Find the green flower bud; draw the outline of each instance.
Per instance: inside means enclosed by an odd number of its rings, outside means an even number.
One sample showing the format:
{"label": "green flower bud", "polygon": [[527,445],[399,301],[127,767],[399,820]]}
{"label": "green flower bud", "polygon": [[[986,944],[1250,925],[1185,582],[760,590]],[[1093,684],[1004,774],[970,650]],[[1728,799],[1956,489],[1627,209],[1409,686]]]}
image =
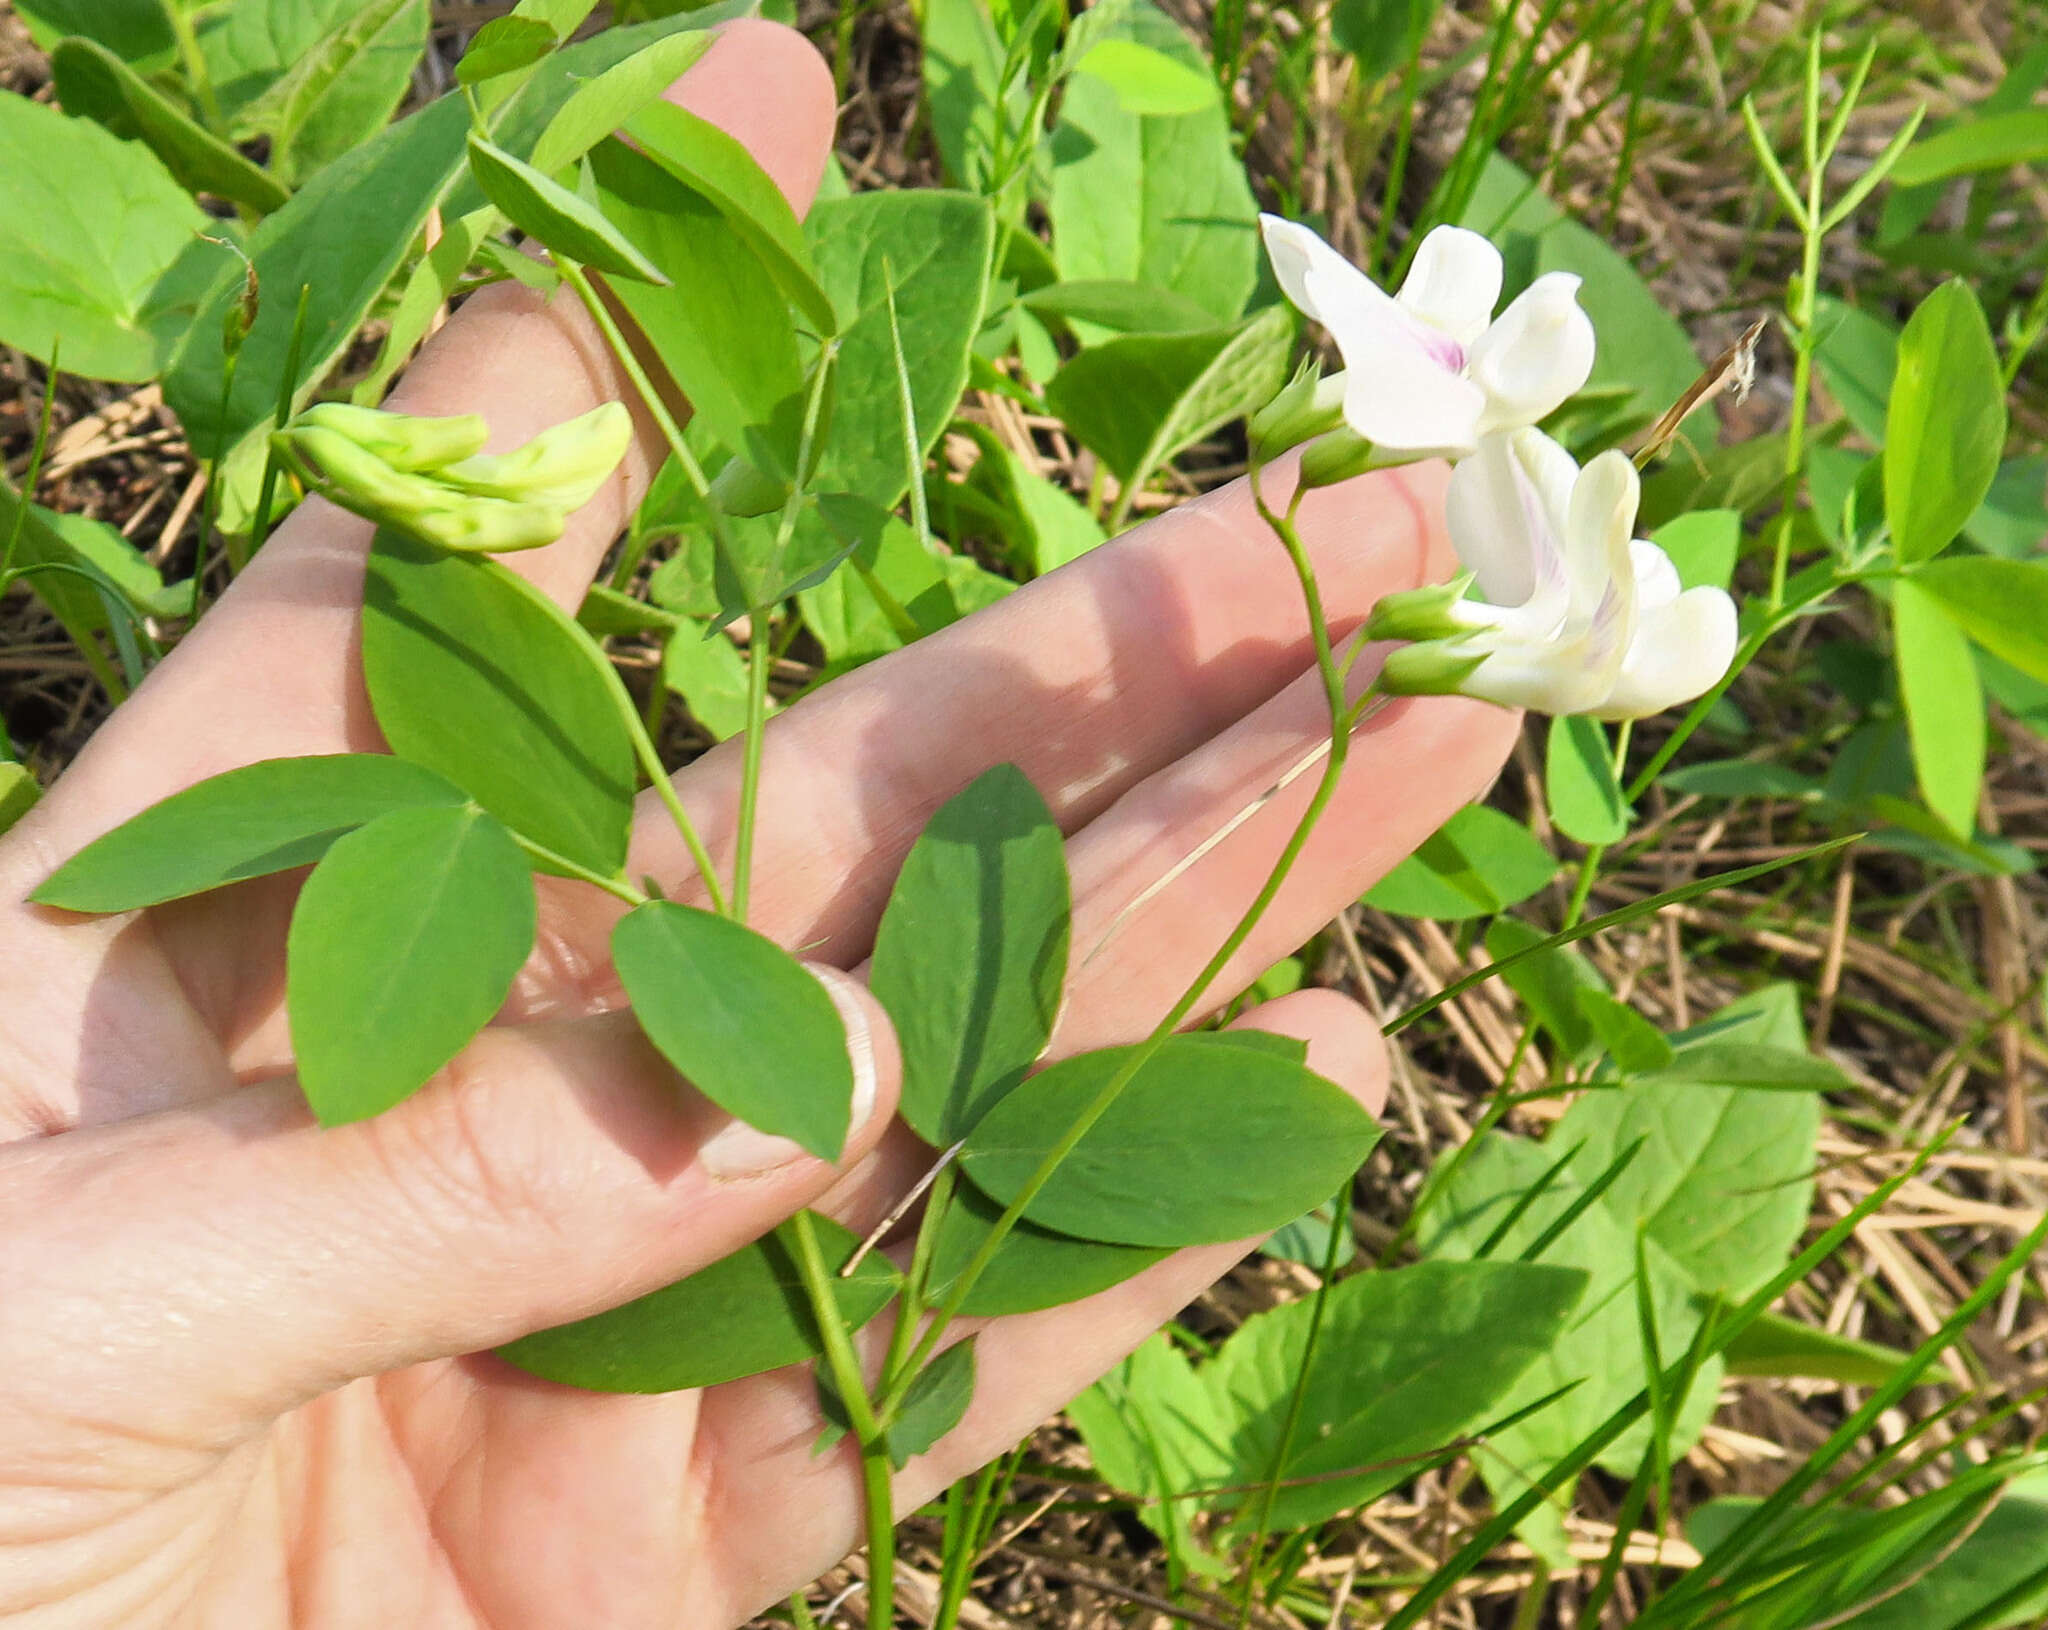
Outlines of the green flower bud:
{"label": "green flower bud", "polygon": [[1312,362],[1297,373],[1292,381],[1250,420],[1248,431],[1254,461],[1262,463],[1271,461],[1290,448],[1341,427],[1345,382],[1342,373],[1323,380],[1319,366]]}
{"label": "green flower bud", "polygon": [[1469,571],[1445,583],[1387,594],[1375,603],[1363,630],[1367,640],[1431,641],[1456,639],[1472,631],[1452,618],[1449,610],[1462,600],[1475,575]]}
{"label": "green flower bud", "polygon": [[1397,695],[1451,694],[1459,692],[1467,678],[1484,662],[1488,653],[1482,650],[1475,651],[1457,641],[1445,640],[1406,645],[1389,654],[1376,681],[1382,693]]}
{"label": "green flower bud", "polygon": [[1340,427],[1319,437],[1305,448],[1301,456],[1299,483],[1305,489],[1333,485],[1379,467],[1385,463],[1374,444],[1347,427]]}
{"label": "green flower bud", "polygon": [[583,415],[543,432],[519,447],[502,455],[477,454],[438,470],[440,478],[470,493],[514,501],[549,503],[569,512],[587,503],[622,460],[632,437],[631,415],[620,402],[607,402]]}
{"label": "green flower bud", "polygon": [[787,501],[792,490],[790,482],[776,479],[741,457],[733,457],[710,483],[710,501],[726,514],[739,517],[757,516],[779,510]]}
{"label": "green flower bud", "polygon": [[437,470],[482,452],[489,433],[483,417],[474,414],[444,417],[416,417],[332,401],[307,408],[286,429],[288,435],[305,426],[335,433],[400,472]]}

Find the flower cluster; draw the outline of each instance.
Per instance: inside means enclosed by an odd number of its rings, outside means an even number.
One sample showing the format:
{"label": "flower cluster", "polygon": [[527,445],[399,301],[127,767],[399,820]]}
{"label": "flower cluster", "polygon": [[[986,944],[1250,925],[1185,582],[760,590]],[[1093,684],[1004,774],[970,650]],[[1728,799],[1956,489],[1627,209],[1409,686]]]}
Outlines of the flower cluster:
{"label": "flower cluster", "polygon": [[1368,636],[1416,642],[1390,655],[1379,683],[1389,693],[1455,692],[1547,713],[1639,718],[1698,696],[1722,677],[1734,655],[1738,625],[1733,602],[1716,587],[1682,590],[1677,570],[1659,547],[1633,535],[1641,488],[1633,464],[1621,451],[1604,452],[1584,467],[1534,426],[1585,384],[1593,364],[1595,337],[1570,273],[1545,273],[1494,318],[1503,276],[1501,256],[1482,235],[1444,226],[1427,235],[1399,292],[1390,297],[1308,228],[1268,215],[1261,220],[1274,271],[1289,300],[1328,331],[1346,367],[1314,392],[1316,407],[1334,412],[1377,467],[1438,455],[1455,459],[1445,521],[1466,575],[1455,583],[1386,597],[1368,622]]}

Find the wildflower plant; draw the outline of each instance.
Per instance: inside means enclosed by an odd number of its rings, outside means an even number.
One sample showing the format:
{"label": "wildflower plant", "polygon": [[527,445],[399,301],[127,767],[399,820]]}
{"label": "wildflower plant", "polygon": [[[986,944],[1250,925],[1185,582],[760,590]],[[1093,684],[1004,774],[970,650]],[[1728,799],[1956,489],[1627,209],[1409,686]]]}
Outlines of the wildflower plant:
{"label": "wildflower plant", "polygon": [[[1795,575],[1790,503],[1773,532],[1769,591],[1744,603],[1679,540],[1716,517],[1666,504],[1644,537],[1645,477],[1613,437],[1571,436],[1572,417],[1617,369],[1568,270],[1539,271],[1503,304],[1503,255],[1467,224],[1418,231],[1391,294],[1303,223],[1253,211],[1209,70],[1150,6],[980,11],[934,0],[922,18],[933,85],[957,70],[979,100],[935,98],[935,137],[963,190],[839,197],[807,229],[739,144],[658,95],[704,48],[697,24],[665,18],[581,40],[533,5],[477,31],[451,94],[375,137],[405,244],[353,248],[342,277],[314,282],[320,223],[347,217],[354,172],[317,166],[320,126],[276,131],[286,170],[237,167],[175,126],[180,164],[213,163],[208,189],[263,217],[171,351],[120,323],[88,354],[113,378],[156,370],[225,496],[221,525],[258,546],[282,504],[316,494],[375,522],[359,630],[369,702],[391,752],[263,761],[199,782],[62,861],[33,898],[73,912],[122,912],[305,866],[286,967],[292,1047],[307,1103],[329,1125],[381,1114],[423,1086],[498,1013],[536,945],[536,878],[613,897],[612,960],[639,1027],[685,1081],[739,1120],[833,1160],[864,1107],[826,985],[749,920],[772,667],[800,629],[846,668],[1006,593],[1008,581],[932,544],[936,505],[981,506],[1027,576],[1105,542],[1164,460],[1242,419],[1262,560],[1298,583],[1327,724],[1313,790],[1241,917],[1145,1036],[1044,1063],[1076,954],[1063,835],[1018,767],[993,767],[933,814],[895,878],[867,975],[903,1050],[902,1118],[932,1152],[897,1249],[807,1212],[689,1280],[502,1349],[530,1374],[593,1390],[665,1393],[814,1361],[824,1416],[858,1447],[869,1528],[868,1623],[893,1623],[893,1473],[956,1427],[975,1391],[973,1319],[1059,1307],[1130,1278],[1177,1248],[1303,1231],[1323,1273],[1314,1302],[1241,1333],[1198,1369],[1165,1342],[1141,1351],[1074,1410],[1101,1467],[1144,1495],[1180,1579],[1238,1573],[1242,1603],[1288,1582],[1264,1544],[1473,1448],[1498,1517],[1397,1612],[1409,1624],[1512,1531],[1550,1567],[1570,1565],[1556,1503],[1596,1464],[1668,1511],[1670,1471],[1744,1344],[1782,1336],[1771,1307],[1905,1177],[1801,1250],[1819,1095],[1843,1083],[1769,991],[1668,1037],[1576,969],[1574,940],[1841,847],[1822,842],[1589,919],[1591,889],[1644,793],[1766,643],[1839,593],[1867,589],[1890,617],[1923,804],[1896,819],[1967,847],[1984,755],[1970,644],[2048,676],[2039,564],[1945,553],[1992,483],[2006,426],[1995,347],[1970,289],[1943,283],[1899,335],[1882,466],[1845,484],[1825,553]],[[1512,901],[1444,835],[1383,888],[1429,891],[1444,918],[1494,916],[1481,971],[1387,1022],[1398,1033],[1485,977],[1507,979],[1531,1009],[1504,1078],[1546,1038],[1579,1097],[1543,1143],[1497,1137],[1509,1090],[1433,1173],[1375,1273],[1337,1278],[1353,1182],[1381,1129],[1285,1039],[1188,1027],[1233,994],[1222,985],[1335,798],[1357,732],[1392,699],[1435,694],[1550,715],[1550,813],[1587,851],[1558,933],[1499,914],[1555,873],[1546,853]],[[625,456],[632,414],[616,401],[496,453],[481,418],[408,418],[374,405],[448,296],[513,278],[583,307],[668,456],[604,586],[573,617],[492,556],[552,542]],[[1334,628],[1299,519],[1317,487],[1431,458],[1451,461],[1442,519],[1462,572],[1381,598],[1353,634]],[[1059,413],[1120,491],[1086,508],[981,443],[973,477],[950,481],[929,462],[967,381]],[[1246,230],[1204,239],[1173,212],[1136,248],[1102,225],[1098,163],[1171,136],[1223,167],[1202,183]],[[1776,1165],[1729,1207],[1744,1249],[1724,1251],[1642,1197],[1707,1193],[1685,1127],[1732,1110],[1778,1130]],[[1913,131],[1832,206],[1814,89],[1802,190],[1748,125],[1809,254],[1787,315],[1803,387],[1818,353],[1817,242],[1880,183]],[[730,843],[708,841],[668,778],[656,724],[671,683],[741,759]],[[954,1623],[1000,1499],[993,1473],[951,1500],[939,1622]],[[663,802],[691,874],[635,876],[626,845],[641,789]],[[311,399],[359,323],[382,299],[389,337],[352,403]],[[1254,309],[1253,221],[1273,282],[1343,364],[1288,371],[1294,324],[1284,305]],[[602,639],[656,628],[665,640],[653,705],[629,693]],[[1057,89],[1065,155],[1044,187],[1064,267],[1023,230]],[[1143,1438],[1163,1399],[1204,1424],[1166,1468]],[[1631,777],[1630,724],[1690,708]],[[631,595],[657,542],[681,536],[650,604]],[[1730,1589],[1702,1571],[1647,1623]],[[1739,1529],[1759,1589],[1775,1588],[1758,1532]],[[1643,1358],[1593,1382],[1588,1347]],[[1803,417],[1787,440],[1785,481],[1804,471]],[[40,113],[0,104],[0,142]],[[1167,289],[1169,269],[1200,262],[1203,285]],[[881,1365],[864,1371],[855,1343],[872,1325]]]}

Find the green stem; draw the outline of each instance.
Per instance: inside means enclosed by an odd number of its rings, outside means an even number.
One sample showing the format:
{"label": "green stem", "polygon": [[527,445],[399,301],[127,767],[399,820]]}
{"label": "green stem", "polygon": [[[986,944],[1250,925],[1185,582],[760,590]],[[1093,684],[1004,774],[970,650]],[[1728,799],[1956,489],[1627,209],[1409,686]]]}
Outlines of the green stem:
{"label": "green stem", "polygon": [[1818,281],[1822,243],[1821,219],[1822,169],[1812,165],[1807,174],[1807,208],[1802,222],[1801,276],[1788,304],[1788,317],[1794,326],[1794,375],[1783,468],[1781,506],[1774,545],[1769,607],[1774,613],[1783,606],[1800,480],[1804,468],[1806,427],[1811,385]]}
{"label": "green stem", "polygon": [[171,0],[161,8],[174,33],[182,65],[210,130],[217,134],[223,129],[222,115],[206,62],[186,7],[177,0]]}
{"label": "green stem", "polygon": [[827,1360],[843,1401],[860,1452],[868,1535],[869,1567],[867,1624],[874,1630],[886,1630],[893,1622],[893,1505],[889,1456],[833,1287],[809,1211],[799,1210],[790,1221],[799,1267],[821,1334]]}
{"label": "green stem", "polygon": [[999,1218],[940,1306],[906,1364],[886,1377],[882,1414],[891,1415],[1006,1237],[1054,1173],[1142,1069],[1191,1014],[1252,933],[1284,885],[1338,787],[1348,754],[1351,724],[1372,697],[1370,690],[1355,706],[1346,705],[1343,676],[1333,656],[1327,622],[1313,568],[1294,521],[1303,494],[1298,491],[1285,517],[1271,510],[1260,491],[1256,469],[1251,484],[1259,514],[1282,541],[1302,590],[1331,720],[1332,740],[1323,775],[1262,888],[1209,961],[1144,1041],[1133,1047],[1122,1065],[1059,1138]]}
{"label": "green stem", "polygon": [[59,376],[56,361],[58,347],[53,343],[52,360],[47,372],[37,432],[16,504],[4,551],[0,556],[0,591],[10,584],[14,576],[13,565],[21,533],[40,478],[49,439],[57,384]]}
{"label": "green stem", "polygon": [[512,837],[524,851],[551,870],[556,870],[597,886],[632,906],[644,905],[649,897],[633,887],[621,876],[609,876],[582,865],[514,831]]}
{"label": "green stem", "polygon": [[747,710],[742,749],[742,776],[736,822],[730,913],[737,922],[746,922],[766,715],[769,670],[773,662],[773,641],[765,608],[757,611],[749,618]]}
{"label": "green stem", "polygon": [[[274,413],[273,429],[281,432],[292,417],[297,382],[302,366],[302,348],[310,294],[310,282],[301,284],[285,368]],[[231,571],[238,573],[247,562],[248,555],[267,541],[272,503],[281,464],[273,444],[267,448],[258,504],[252,521],[251,548],[246,554],[230,543],[228,549]]]}

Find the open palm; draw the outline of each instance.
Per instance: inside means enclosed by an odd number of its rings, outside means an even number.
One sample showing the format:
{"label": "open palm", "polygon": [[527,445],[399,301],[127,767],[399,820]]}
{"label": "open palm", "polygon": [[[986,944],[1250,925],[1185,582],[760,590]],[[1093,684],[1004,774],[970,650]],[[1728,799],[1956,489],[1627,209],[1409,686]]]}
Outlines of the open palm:
{"label": "open palm", "polygon": [[[0,1130],[0,1612],[42,1626],[730,1626],[814,1576],[859,1541],[859,1477],[848,1450],[814,1458],[814,1395],[801,1369],[661,1398],[589,1395],[522,1376],[486,1351],[513,1337],[617,1304],[715,1261],[808,1204],[861,1228],[883,1215],[930,1157],[890,1118],[897,1063],[885,1019],[854,978],[829,978],[877,1094],[837,1168],[760,1141],[689,1090],[639,1037],[604,957],[615,901],[575,885],[544,885],[540,947],[505,1014],[423,1092],[375,1121],[321,1131],[298,1097],[280,1000],[292,882],[272,880],[131,917],[88,921],[22,903],[54,864],[142,807],[207,775],[270,756],[380,749],[354,653],[368,525],[314,501],[297,514],[0,849]],[[1277,778],[1323,728],[1297,591],[1240,489],[1186,507],[792,709],[768,731],[754,925],[828,968],[857,969],[904,850],[935,807],[991,763],[1020,763],[1067,831],[1076,898],[1074,974],[1054,1053],[1135,1038],[1163,1012],[1258,886],[1307,786],[1291,787],[1159,893],[1124,909]],[[1366,728],[1330,818],[1219,992],[1241,988],[1487,784],[1509,744],[1512,718],[1478,703],[1436,700],[1392,706]],[[954,1434],[901,1474],[904,1507],[1008,1445],[1130,1348],[1235,1258],[1224,1246],[1187,1251],[1087,1303],[997,1322],[981,1340],[977,1402]],[[580,314],[507,285],[476,296],[417,360],[394,403],[416,413],[483,412],[502,447],[624,391]],[[675,94],[743,140],[801,208],[831,141],[830,78],[799,37],[766,24],[734,24]],[[1378,594],[1443,573],[1438,477],[1426,468],[1317,495],[1303,513],[1336,621],[1351,625]],[[646,481],[659,444],[645,428],[623,471],[554,545],[509,562],[566,604],[578,600]],[[1266,1005],[1252,1021],[1308,1040],[1311,1063],[1376,1104],[1384,1070],[1376,1032],[1343,998],[1312,991]],[[721,750],[677,778],[717,857],[727,856],[738,763]],[[642,819],[631,866],[688,896],[680,846],[657,808]]]}

